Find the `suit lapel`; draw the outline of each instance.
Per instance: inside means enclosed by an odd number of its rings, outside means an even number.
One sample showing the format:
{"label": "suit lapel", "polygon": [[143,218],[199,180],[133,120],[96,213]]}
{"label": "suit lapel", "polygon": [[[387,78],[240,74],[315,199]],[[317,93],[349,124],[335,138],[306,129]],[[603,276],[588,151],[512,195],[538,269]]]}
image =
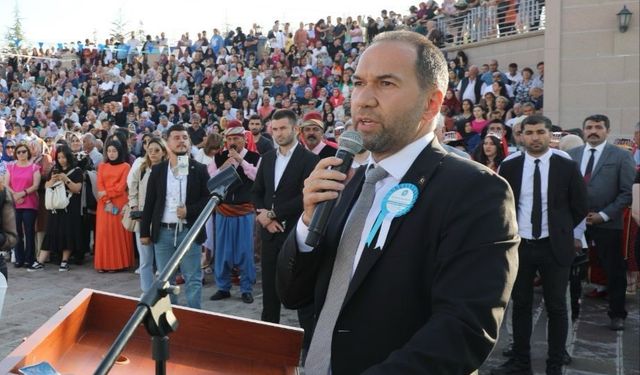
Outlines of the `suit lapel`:
{"label": "suit lapel", "polygon": [[600,171],[602,167],[608,160],[611,154],[611,147],[615,147],[608,144],[607,143],[603,149],[602,154],[598,160],[598,162],[594,167],[590,180],[593,180]]}
{"label": "suit lapel", "polygon": [[273,155],[269,154],[265,155],[262,160],[260,164],[264,165],[265,170],[263,175],[265,176],[264,181],[265,179],[265,192],[275,192],[275,164],[277,157],[274,151]]}
{"label": "suit lapel", "polygon": [[[439,144],[435,138],[431,144],[423,149],[400,182],[414,184],[418,189],[418,199],[436,170],[441,165],[442,159],[446,156],[446,152]],[[368,273],[383,254],[397,233],[407,215],[393,219],[390,227],[383,249],[370,249],[365,247],[363,251],[359,262],[348,289],[343,306],[347,303],[364,280]]]}
{"label": "suit lapel", "polygon": [[169,163],[170,162],[166,161],[160,164],[159,171],[159,176],[157,182],[158,182],[157,193],[157,197],[159,197],[158,201],[162,201],[162,207],[166,205],[165,199],[166,201],[167,175],[169,167]]}
{"label": "suit lapel", "polygon": [[[556,181],[558,172],[557,158],[555,154],[550,157],[549,171],[548,174],[547,201],[547,208],[551,206],[552,200],[556,195],[556,189],[557,185]],[[552,211],[548,210],[548,215]]]}
{"label": "suit lapel", "polygon": [[519,204],[519,199],[522,186],[523,173],[524,169],[525,154],[523,152],[522,155],[515,160],[514,161],[514,166],[511,170],[512,177],[511,175],[509,180],[513,183],[512,188],[514,195],[516,205],[516,209]]}
{"label": "suit lapel", "polygon": [[[286,166],[282,176],[281,177],[279,185],[278,183],[278,188],[274,189],[274,192],[278,190],[282,185],[287,186],[286,184],[290,176],[295,168],[295,166],[293,166],[301,155],[302,152],[301,145],[296,145],[296,146],[290,159]],[[277,148],[274,154],[274,160],[272,164],[273,166],[273,170],[275,173],[275,161],[277,158]]]}

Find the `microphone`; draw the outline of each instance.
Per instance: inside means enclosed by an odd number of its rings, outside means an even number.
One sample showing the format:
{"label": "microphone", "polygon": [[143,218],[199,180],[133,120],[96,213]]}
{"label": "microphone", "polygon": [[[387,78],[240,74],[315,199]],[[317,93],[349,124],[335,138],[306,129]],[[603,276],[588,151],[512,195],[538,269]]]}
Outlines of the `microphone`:
{"label": "microphone", "polygon": [[[361,135],[356,131],[350,131],[343,132],[339,139],[339,147],[335,156],[343,161],[342,164],[332,169],[346,174],[351,167],[353,161],[354,155],[360,152],[363,148]],[[309,232],[305,240],[306,244],[312,247],[316,247],[319,243],[321,238],[324,234],[328,223],[328,219],[338,199],[333,200],[325,201],[318,204],[315,209],[308,229]]]}
{"label": "microphone", "polygon": [[216,175],[208,180],[207,184],[207,188],[211,194],[216,196],[223,200],[228,190],[236,181],[240,181],[240,178],[235,168],[231,166],[227,166],[229,167],[223,169]]}

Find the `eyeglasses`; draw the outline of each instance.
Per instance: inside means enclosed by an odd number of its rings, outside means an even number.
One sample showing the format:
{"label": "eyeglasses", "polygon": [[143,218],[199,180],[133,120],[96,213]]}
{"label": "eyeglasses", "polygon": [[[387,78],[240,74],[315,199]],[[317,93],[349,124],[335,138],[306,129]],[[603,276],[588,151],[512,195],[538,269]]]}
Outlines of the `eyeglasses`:
{"label": "eyeglasses", "polygon": [[29,153],[25,150],[18,150],[20,151],[16,151],[17,156],[18,155],[22,154],[26,154]]}
{"label": "eyeglasses", "polygon": [[15,146],[8,145],[4,148],[9,149],[15,149]]}

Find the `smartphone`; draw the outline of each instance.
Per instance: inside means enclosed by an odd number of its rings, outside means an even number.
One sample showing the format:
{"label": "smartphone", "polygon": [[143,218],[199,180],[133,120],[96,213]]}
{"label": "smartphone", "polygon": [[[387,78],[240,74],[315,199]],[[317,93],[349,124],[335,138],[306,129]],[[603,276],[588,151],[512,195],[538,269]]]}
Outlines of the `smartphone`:
{"label": "smartphone", "polygon": [[189,157],[186,155],[182,155],[177,157],[178,175],[181,176],[186,176],[188,175],[189,165]]}

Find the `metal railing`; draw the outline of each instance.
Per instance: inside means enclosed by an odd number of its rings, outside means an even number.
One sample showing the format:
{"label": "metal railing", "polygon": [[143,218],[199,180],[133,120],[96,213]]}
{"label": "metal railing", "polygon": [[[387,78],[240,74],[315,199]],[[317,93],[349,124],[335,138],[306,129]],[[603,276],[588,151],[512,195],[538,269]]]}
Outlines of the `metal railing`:
{"label": "metal railing", "polygon": [[467,44],[540,30],[545,28],[546,14],[545,0],[531,0],[509,1],[492,0],[490,1],[482,1],[480,5],[459,9],[452,15],[440,15],[433,20],[437,22],[437,27],[445,37],[445,47],[448,47]]}

